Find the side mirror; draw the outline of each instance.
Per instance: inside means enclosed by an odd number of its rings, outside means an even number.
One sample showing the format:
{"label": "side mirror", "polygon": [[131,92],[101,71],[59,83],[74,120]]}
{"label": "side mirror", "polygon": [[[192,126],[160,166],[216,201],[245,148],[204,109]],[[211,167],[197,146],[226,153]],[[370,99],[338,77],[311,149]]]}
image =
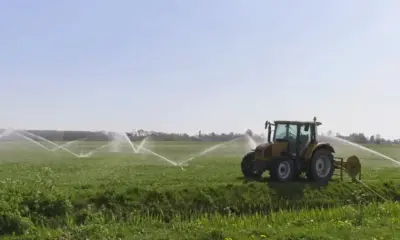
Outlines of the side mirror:
{"label": "side mirror", "polygon": [[265,129],[267,129],[269,124],[269,121],[266,121],[265,124]]}
{"label": "side mirror", "polygon": [[304,132],[305,130],[306,132],[309,131],[310,125],[311,124],[305,124],[304,128]]}

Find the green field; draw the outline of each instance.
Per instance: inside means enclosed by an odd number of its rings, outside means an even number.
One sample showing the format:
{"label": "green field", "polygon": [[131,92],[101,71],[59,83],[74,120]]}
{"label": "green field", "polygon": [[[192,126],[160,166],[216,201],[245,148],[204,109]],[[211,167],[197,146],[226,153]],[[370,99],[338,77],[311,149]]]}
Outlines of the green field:
{"label": "green field", "polygon": [[[153,142],[149,141],[145,148],[176,162],[183,162],[191,157],[195,157],[183,170],[152,154],[133,154],[129,144],[121,144],[118,149],[119,153],[112,153],[109,147],[103,148],[87,158],[76,158],[63,149],[48,151],[33,144],[9,142],[0,143],[0,159],[2,163],[0,170],[0,207],[1,211],[0,234],[6,239],[196,239],[385,239],[400,239],[400,169],[389,161],[367,154],[363,155],[363,184],[351,182],[347,177],[342,183],[336,175],[328,186],[320,187],[303,181],[287,184],[270,183],[267,179],[257,182],[248,182],[241,177],[240,166],[241,156],[250,148],[243,142],[226,144],[202,156],[196,157],[200,152],[216,143],[194,142]],[[75,153],[87,153],[105,144],[98,142],[83,142],[75,145],[71,144],[67,149]],[[400,148],[396,145],[370,145],[369,147],[400,160]],[[344,155],[352,153],[351,149],[341,149]]]}

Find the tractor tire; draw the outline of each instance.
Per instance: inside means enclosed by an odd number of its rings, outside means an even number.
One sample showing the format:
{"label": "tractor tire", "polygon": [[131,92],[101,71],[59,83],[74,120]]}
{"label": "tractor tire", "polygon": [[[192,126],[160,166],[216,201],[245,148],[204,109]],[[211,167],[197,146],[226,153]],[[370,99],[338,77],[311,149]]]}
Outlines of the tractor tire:
{"label": "tractor tire", "polygon": [[272,162],[270,169],[270,176],[272,181],[283,182],[289,182],[293,180],[296,174],[295,171],[294,163],[292,159],[287,157],[278,157],[280,158],[273,159]]}
{"label": "tractor tire", "polygon": [[241,169],[244,176],[244,177],[249,178],[260,178],[262,174],[261,172],[261,174],[255,171],[254,167],[254,163],[255,153],[253,152],[248,152],[243,158],[241,164]]}
{"label": "tractor tire", "polygon": [[326,149],[317,149],[315,153],[313,155],[310,161],[309,171],[307,173],[307,177],[310,181],[319,182],[326,182],[330,181],[334,173],[334,158],[332,152]]}

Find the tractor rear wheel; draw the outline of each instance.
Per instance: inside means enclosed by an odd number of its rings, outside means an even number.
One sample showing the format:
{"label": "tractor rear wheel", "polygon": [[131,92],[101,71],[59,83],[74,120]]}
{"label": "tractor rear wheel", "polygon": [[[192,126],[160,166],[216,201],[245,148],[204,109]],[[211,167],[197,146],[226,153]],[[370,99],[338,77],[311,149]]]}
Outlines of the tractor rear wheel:
{"label": "tractor rear wheel", "polygon": [[254,167],[254,163],[255,153],[253,152],[248,152],[243,158],[241,164],[241,169],[244,176],[244,177],[249,178],[257,178],[261,177],[262,174],[258,173]]}
{"label": "tractor rear wheel", "polygon": [[280,157],[272,160],[273,161],[270,168],[270,174],[271,180],[276,181],[283,182],[287,182],[292,181],[295,175],[295,172],[294,163],[292,159],[284,157]]}
{"label": "tractor rear wheel", "polygon": [[313,155],[310,161],[310,163],[309,170],[307,174],[307,178],[312,181],[319,182],[327,182],[332,178],[334,171],[334,158],[332,152],[326,149],[318,149]]}

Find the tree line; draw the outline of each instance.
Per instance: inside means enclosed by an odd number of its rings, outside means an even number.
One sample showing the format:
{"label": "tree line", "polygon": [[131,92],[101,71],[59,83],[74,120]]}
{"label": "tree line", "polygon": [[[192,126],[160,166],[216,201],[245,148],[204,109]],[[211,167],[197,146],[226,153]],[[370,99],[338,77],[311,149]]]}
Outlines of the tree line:
{"label": "tree line", "polygon": [[195,135],[190,135],[186,133],[170,133],[154,131],[150,131],[142,129],[137,129],[130,132],[125,132],[119,133],[103,131],[94,132],[92,131],[66,131],[44,130],[26,130],[30,133],[36,136],[29,135],[29,137],[39,141],[41,137],[51,141],[73,141],[79,139],[85,139],[91,141],[106,141],[111,139],[128,137],[132,141],[142,140],[147,137],[151,137],[152,140],[159,141],[225,141],[229,141],[246,135],[247,134],[253,137],[257,141],[261,141],[263,140],[262,136],[253,134],[251,129],[244,133],[236,133],[232,132],[228,133],[221,133],[219,134],[214,132],[208,133],[203,133],[200,131]]}
{"label": "tree line", "polygon": [[[46,130],[27,130],[28,132],[37,136],[30,135],[27,137],[39,139],[44,138],[51,141],[72,141],[80,139],[85,139],[91,141],[106,141],[112,139],[125,137],[133,141],[141,140],[148,137],[156,141],[217,141],[215,142],[224,141],[229,141],[247,135],[252,137],[257,142],[262,142],[266,141],[266,134],[256,134],[250,129],[243,133],[236,133],[232,132],[228,133],[214,133],[216,132],[206,133],[200,131],[196,134],[192,135],[185,133],[171,133],[152,131],[141,129],[135,129],[130,132],[123,133],[117,134],[112,132],[102,131],[95,132],[91,131],[68,131]],[[400,143],[400,139],[393,140],[385,139],[378,134],[367,137],[364,133],[352,133],[346,136],[339,133],[333,134],[331,130],[326,133],[322,133],[321,135],[325,135],[334,136],[348,140],[352,142],[363,144],[370,143],[377,144],[386,143],[398,144]]]}
{"label": "tree line", "polygon": [[[370,135],[372,136],[367,136],[363,133],[352,133],[347,136],[343,135],[339,133],[336,133],[335,136],[341,138],[357,143],[362,144],[366,144],[370,143],[371,144],[400,144],[400,139],[388,139],[382,138],[380,134]],[[330,136],[334,135],[333,134],[332,131],[328,131],[326,134]]]}

